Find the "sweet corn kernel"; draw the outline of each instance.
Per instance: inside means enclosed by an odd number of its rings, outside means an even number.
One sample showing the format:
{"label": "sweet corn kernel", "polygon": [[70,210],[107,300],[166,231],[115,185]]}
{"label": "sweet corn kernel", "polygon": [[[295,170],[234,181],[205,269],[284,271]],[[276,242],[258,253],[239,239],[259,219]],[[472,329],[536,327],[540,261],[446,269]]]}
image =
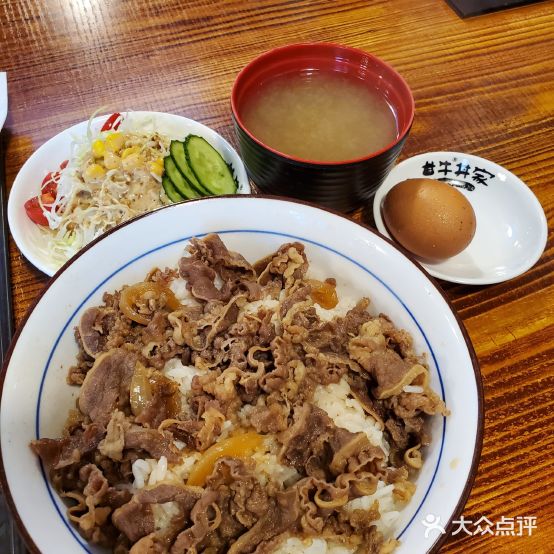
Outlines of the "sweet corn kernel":
{"label": "sweet corn kernel", "polygon": [[155,161],[150,163],[150,172],[160,177],[161,177],[162,174],[164,169],[163,164],[158,163],[158,161]]}
{"label": "sweet corn kernel", "polygon": [[101,158],[104,154],[106,150],[105,145],[105,143],[100,139],[96,139],[92,144],[92,152],[94,157],[97,158]]}
{"label": "sweet corn kernel", "polygon": [[97,179],[102,178],[105,174],[106,172],[104,168],[98,164],[90,164],[85,171],[85,178],[88,179]]}
{"label": "sweet corn kernel", "polygon": [[109,170],[118,168],[120,166],[121,162],[121,161],[120,157],[113,153],[109,151],[105,151],[107,152],[104,155],[104,163],[105,167]]}
{"label": "sweet corn kernel", "polygon": [[122,159],[124,159],[133,154],[139,153],[141,148],[137,145],[130,147],[124,149],[121,155]]}
{"label": "sweet corn kernel", "polygon": [[124,146],[125,138],[121,132],[115,132],[108,135],[105,140],[106,148],[113,152],[117,152]]}
{"label": "sweet corn kernel", "polygon": [[122,165],[124,170],[131,170],[137,168],[143,161],[137,153],[132,153],[124,157],[122,155]]}

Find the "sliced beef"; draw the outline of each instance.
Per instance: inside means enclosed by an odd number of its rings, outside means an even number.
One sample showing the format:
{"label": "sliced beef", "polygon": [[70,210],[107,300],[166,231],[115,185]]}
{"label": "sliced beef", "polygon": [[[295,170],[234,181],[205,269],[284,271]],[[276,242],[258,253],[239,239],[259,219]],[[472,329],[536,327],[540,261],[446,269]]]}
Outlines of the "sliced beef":
{"label": "sliced beef", "polygon": [[310,294],[312,287],[309,285],[301,285],[288,296],[285,299],[281,304],[280,309],[280,315],[282,319],[286,315],[293,305],[306,300]]}
{"label": "sliced beef", "polygon": [[280,454],[280,460],[300,471],[304,471],[309,459],[317,452],[323,449],[322,444],[331,434],[335,427],[332,421],[324,411],[310,404],[306,403],[294,411],[294,423],[281,435],[280,439],[283,445]]}
{"label": "sliced beef", "polygon": [[167,312],[162,310],[158,310],[153,315],[150,321],[143,330],[142,333],[143,342],[147,345],[149,342],[160,343],[164,342],[166,329],[169,327],[167,316]]}
{"label": "sliced beef", "polygon": [[57,439],[53,439],[45,438],[31,441],[31,448],[41,459],[49,471],[63,468],[78,462],[86,455],[93,452],[98,446],[105,434],[104,428],[96,423],[92,423],[76,430],[72,435]]}
{"label": "sliced beef", "polygon": [[83,350],[90,356],[94,358],[103,351],[106,344],[109,327],[113,324],[114,316],[114,310],[109,308],[91,307],[84,312],[81,318],[77,329]]}
{"label": "sliced beef", "polygon": [[210,326],[204,342],[204,347],[209,346],[217,335],[227,330],[232,324],[236,322],[239,312],[239,307],[240,301],[245,299],[245,297],[241,295],[233,297],[221,311],[221,312]]}
{"label": "sliced beef", "polygon": [[384,427],[384,419],[386,416],[386,409],[383,403],[373,398],[369,393],[369,389],[368,380],[357,374],[351,374],[348,379],[353,396],[360,402],[365,412],[374,418],[382,430]]}
{"label": "sliced beef", "polygon": [[132,424],[129,428],[125,430],[124,437],[125,445],[125,449],[141,450],[146,452],[152,457],[158,459],[164,455],[170,463],[175,463],[180,460],[180,456],[179,452],[173,444],[173,440],[171,435],[167,435],[155,429],[145,428],[141,426]]}
{"label": "sliced beef", "polygon": [[193,257],[201,260],[219,274],[223,281],[254,281],[256,276],[254,269],[248,261],[240,254],[236,252],[229,251],[218,235],[214,234],[209,234],[201,240],[196,239],[192,239],[191,244],[188,249]]}
{"label": "sliced beef", "polygon": [[324,411],[310,404],[305,404],[294,411],[294,424],[280,435],[283,446],[280,453],[281,460],[299,471],[319,479],[332,479],[343,473],[353,473],[364,471],[376,475],[382,474],[385,470],[385,454],[381,449],[370,444],[367,436],[363,433],[353,433],[345,429],[337,427]]}
{"label": "sliced beef", "polygon": [[116,528],[123,533],[132,543],[137,541],[143,537],[155,531],[155,520],[151,505],[144,503],[139,503],[134,497],[131,501],[115,510],[112,516],[112,521]]}
{"label": "sliced beef", "polygon": [[217,503],[217,493],[207,489],[196,503],[192,509],[190,516],[193,525],[178,535],[170,550],[170,554],[183,554],[191,552],[196,552],[197,545],[203,541],[211,533],[218,527],[221,521],[221,515]]}
{"label": "sliced beef", "polygon": [[428,380],[428,370],[420,364],[412,357],[404,358],[395,350],[387,347],[387,340],[383,332],[383,318],[370,321],[362,325],[357,336],[351,338],[348,344],[349,355],[358,362],[377,384],[373,391],[374,396],[378,399],[384,399],[401,393],[405,385],[417,385],[426,387]]}
{"label": "sliced beef", "polygon": [[129,395],[131,379],[134,373],[137,360],[137,355],[133,352],[123,349],[114,349],[98,356],[93,366],[87,375],[81,388],[79,399],[79,407],[82,412],[87,415],[95,422],[103,426],[107,425],[114,410],[118,409],[122,410],[129,406]]}
{"label": "sliced beef", "polygon": [[211,268],[205,265],[200,261],[190,257],[182,257],[179,262],[179,269],[181,277],[187,280],[187,287],[195,298],[206,301],[210,301],[214,300],[225,301],[229,299],[230,295],[230,290],[221,290],[216,287],[214,283],[216,276],[216,272]]}
{"label": "sliced beef", "polygon": [[169,419],[164,422],[162,428],[169,431],[175,438],[183,442],[196,451],[202,452],[214,444],[221,433],[222,427],[225,417],[217,408],[217,403],[211,402],[212,405],[207,406],[200,416],[201,420],[185,420]]}
{"label": "sliced beef", "polygon": [[155,533],[151,533],[151,534],[144,536],[135,543],[129,550],[129,554],[167,554],[167,549],[163,542],[158,541]]}
{"label": "sliced beef", "polygon": [[105,438],[98,444],[98,449],[101,454],[116,461],[121,461],[123,457],[123,451],[125,444],[125,431],[131,426],[124,413],[116,410],[113,413],[107,427],[107,432]]}
{"label": "sliced beef", "polygon": [[278,535],[288,530],[294,529],[299,515],[298,493],[295,488],[282,492],[278,492],[270,501],[267,511],[257,523],[235,541],[228,550],[228,554],[244,554],[254,552],[258,546]]}
{"label": "sliced beef", "polygon": [[202,496],[202,490],[192,487],[162,484],[150,489],[144,489],[135,494],[129,502],[116,510],[113,514],[112,519],[115,526],[128,537],[132,543],[156,531],[156,522],[152,506],[156,504],[163,504],[174,501],[179,507],[179,513],[176,517],[181,521],[185,521],[189,516],[193,507]]}
{"label": "sliced beef", "polygon": [[206,482],[206,488],[216,491],[219,495],[229,491],[231,500],[229,508],[231,514],[243,527],[250,528],[266,513],[269,507],[267,494],[254,473],[254,466],[247,463],[243,460],[236,458],[221,458],[217,462],[212,473]]}
{"label": "sliced beef", "polygon": [[181,410],[181,394],[179,388],[178,383],[173,380],[166,377],[158,371],[152,371],[148,377],[142,374],[143,394],[143,402],[139,413],[136,413],[135,422],[156,429],[165,420],[171,418],[175,418]]}

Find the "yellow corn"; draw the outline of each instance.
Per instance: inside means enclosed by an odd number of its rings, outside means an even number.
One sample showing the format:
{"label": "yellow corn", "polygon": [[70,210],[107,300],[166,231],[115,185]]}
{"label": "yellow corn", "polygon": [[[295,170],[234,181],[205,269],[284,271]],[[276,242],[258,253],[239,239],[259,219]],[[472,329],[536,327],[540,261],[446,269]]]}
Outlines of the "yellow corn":
{"label": "yellow corn", "polygon": [[106,172],[104,168],[98,164],[91,164],[86,168],[85,173],[85,178],[90,180],[95,179],[99,179],[104,176]]}
{"label": "yellow corn", "polygon": [[115,132],[108,135],[105,140],[106,148],[113,152],[117,152],[124,146],[125,138],[123,134],[119,132]]}
{"label": "yellow corn", "polygon": [[136,168],[143,162],[140,157],[137,153],[132,153],[124,157],[122,155],[122,165],[124,170],[131,170]]}
{"label": "yellow corn", "polygon": [[133,154],[139,153],[141,148],[137,145],[130,147],[124,149],[121,155],[122,159],[124,159]]}
{"label": "yellow corn", "polygon": [[101,158],[104,154],[106,150],[104,142],[100,139],[96,139],[92,144],[92,152],[94,157],[97,158]]}
{"label": "yellow corn", "polygon": [[164,169],[163,160],[161,157],[156,160],[150,163],[150,172],[160,177],[161,177]]}
{"label": "yellow corn", "polygon": [[105,151],[107,152],[104,155],[104,163],[105,167],[109,170],[118,168],[120,166],[121,162],[121,161],[120,157],[113,153],[109,151]]}

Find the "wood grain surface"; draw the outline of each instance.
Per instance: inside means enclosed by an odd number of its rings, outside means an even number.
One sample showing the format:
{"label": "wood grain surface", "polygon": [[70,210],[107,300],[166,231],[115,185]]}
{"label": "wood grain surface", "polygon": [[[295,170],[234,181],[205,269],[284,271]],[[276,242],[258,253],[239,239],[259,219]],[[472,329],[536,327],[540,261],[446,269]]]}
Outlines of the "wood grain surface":
{"label": "wood grain surface", "polygon": [[[298,41],[332,41],[362,48],[391,63],[407,79],[416,99],[416,119],[401,157],[436,150],[454,150],[480,155],[501,164],[525,181],[541,202],[552,230],[554,215],[554,2],[543,2],[465,20],[460,19],[443,0],[283,1],[63,0],[0,0],[0,69],[9,72],[9,114],[6,126],[8,188],[28,156],[50,137],[74,123],[85,120],[101,105],[110,110],[143,109],[181,114],[211,126],[235,144],[230,114],[230,90],[237,72],[256,55],[272,47]],[[545,553],[554,551],[553,391],[554,315],[553,243],[551,230],[546,250],[537,264],[525,274],[506,283],[479,287],[442,284],[469,333],[481,364],[486,406],[484,445],[477,478],[463,516],[473,521],[484,515],[494,523],[502,518],[537,517],[537,527],[530,536],[469,536],[463,532],[449,538],[442,551],[452,553]],[[11,263],[16,324],[20,323],[28,307],[38,296],[48,279],[24,260],[11,241]]]}

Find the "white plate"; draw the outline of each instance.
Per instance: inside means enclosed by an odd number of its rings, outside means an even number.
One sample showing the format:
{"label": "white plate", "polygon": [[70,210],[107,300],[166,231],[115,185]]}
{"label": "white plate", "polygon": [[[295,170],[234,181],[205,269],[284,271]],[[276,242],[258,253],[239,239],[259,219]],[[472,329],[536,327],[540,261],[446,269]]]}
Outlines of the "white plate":
{"label": "white plate", "polygon": [[432,276],[452,282],[479,285],[501,282],[517,276],[528,270],[537,262],[545,248],[547,237],[547,223],[543,209],[532,191],[516,176],[499,165],[477,156],[453,152],[435,152],[415,156],[404,161],[395,167],[375,194],[373,206],[374,219],[378,230],[387,237],[392,238],[382,219],[381,206],[385,196],[392,187],[405,179],[427,177],[434,179],[453,179],[458,181],[458,190],[471,202],[476,218],[476,233],[470,245],[458,255],[437,263],[419,262]]}
{"label": "white plate", "polygon": [[[26,215],[23,203],[39,193],[42,180],[48,172],[57,170],[59,164],[70,157],[72,140],[76,137],[86,136],[88,120],[68,128],[52,138],[35,151],[22,167],[15,179],[8,200],[8,220],[11,233],[22,254],[36,267],[51,277],[58,268],[38,246],[41,238],[36,226]],[[137,111],[123,114],[127,120],[138,126],[143,121],[171,139],[182,139],[187,135],[192,133],[203,137],[217,149],[226,161],[231,164],[238,182],[238,193],[247,194],[251,192],[249,182],[243,162],[232,146],[218,133],[202,124],[181,116],[157,112]],[[92,123],[93,133],[98,133],[109,115],[95,117]]]}
{"label": "white plate", "polygon": [[442,537],[437,529],[429,531],[422,522],[428,515],[443,527],[461,513],[476,470],[481,446],[483,414],[479,372],[475,356],[467,335],[442,293],[423,271],[386,240],[364,226],[325,210],[297,202],[257,196],[237,197],[203,199],[164,208],[124,224],[83,250],[61,271],[57,273],[16,336],[6,363],[0,411],[0,436],[4,472],[3,485],[27,535],[43,554],[101,552],[86,544],[67,520],[64,505],[46,480],[43,468],[28,446],[32,438],[59,436],[69,408],[74,407],[78,389],[67,385],[65,380],[68,367],[73,364],[77,350],[73,330],[85,308],[101,303],[102,293],[142,279],[152,267],[175,266],[190,237],[217,231],[230,249],[240,251],[251,262],[271,253],[283,242],[298,240],[305,244],[313,271],[337,278],[339,294],[354,298],[370,296],[374,313],[385,312],[398,325],[413,334],[417,352],[427,352],[432,385],[451,410],[451,416],[432,418],[432,445],[424,452],[425,462],[417,481],[417,492],[402,514],[395,533],[402,542],[397,554],[421,554],[432,549]]}

